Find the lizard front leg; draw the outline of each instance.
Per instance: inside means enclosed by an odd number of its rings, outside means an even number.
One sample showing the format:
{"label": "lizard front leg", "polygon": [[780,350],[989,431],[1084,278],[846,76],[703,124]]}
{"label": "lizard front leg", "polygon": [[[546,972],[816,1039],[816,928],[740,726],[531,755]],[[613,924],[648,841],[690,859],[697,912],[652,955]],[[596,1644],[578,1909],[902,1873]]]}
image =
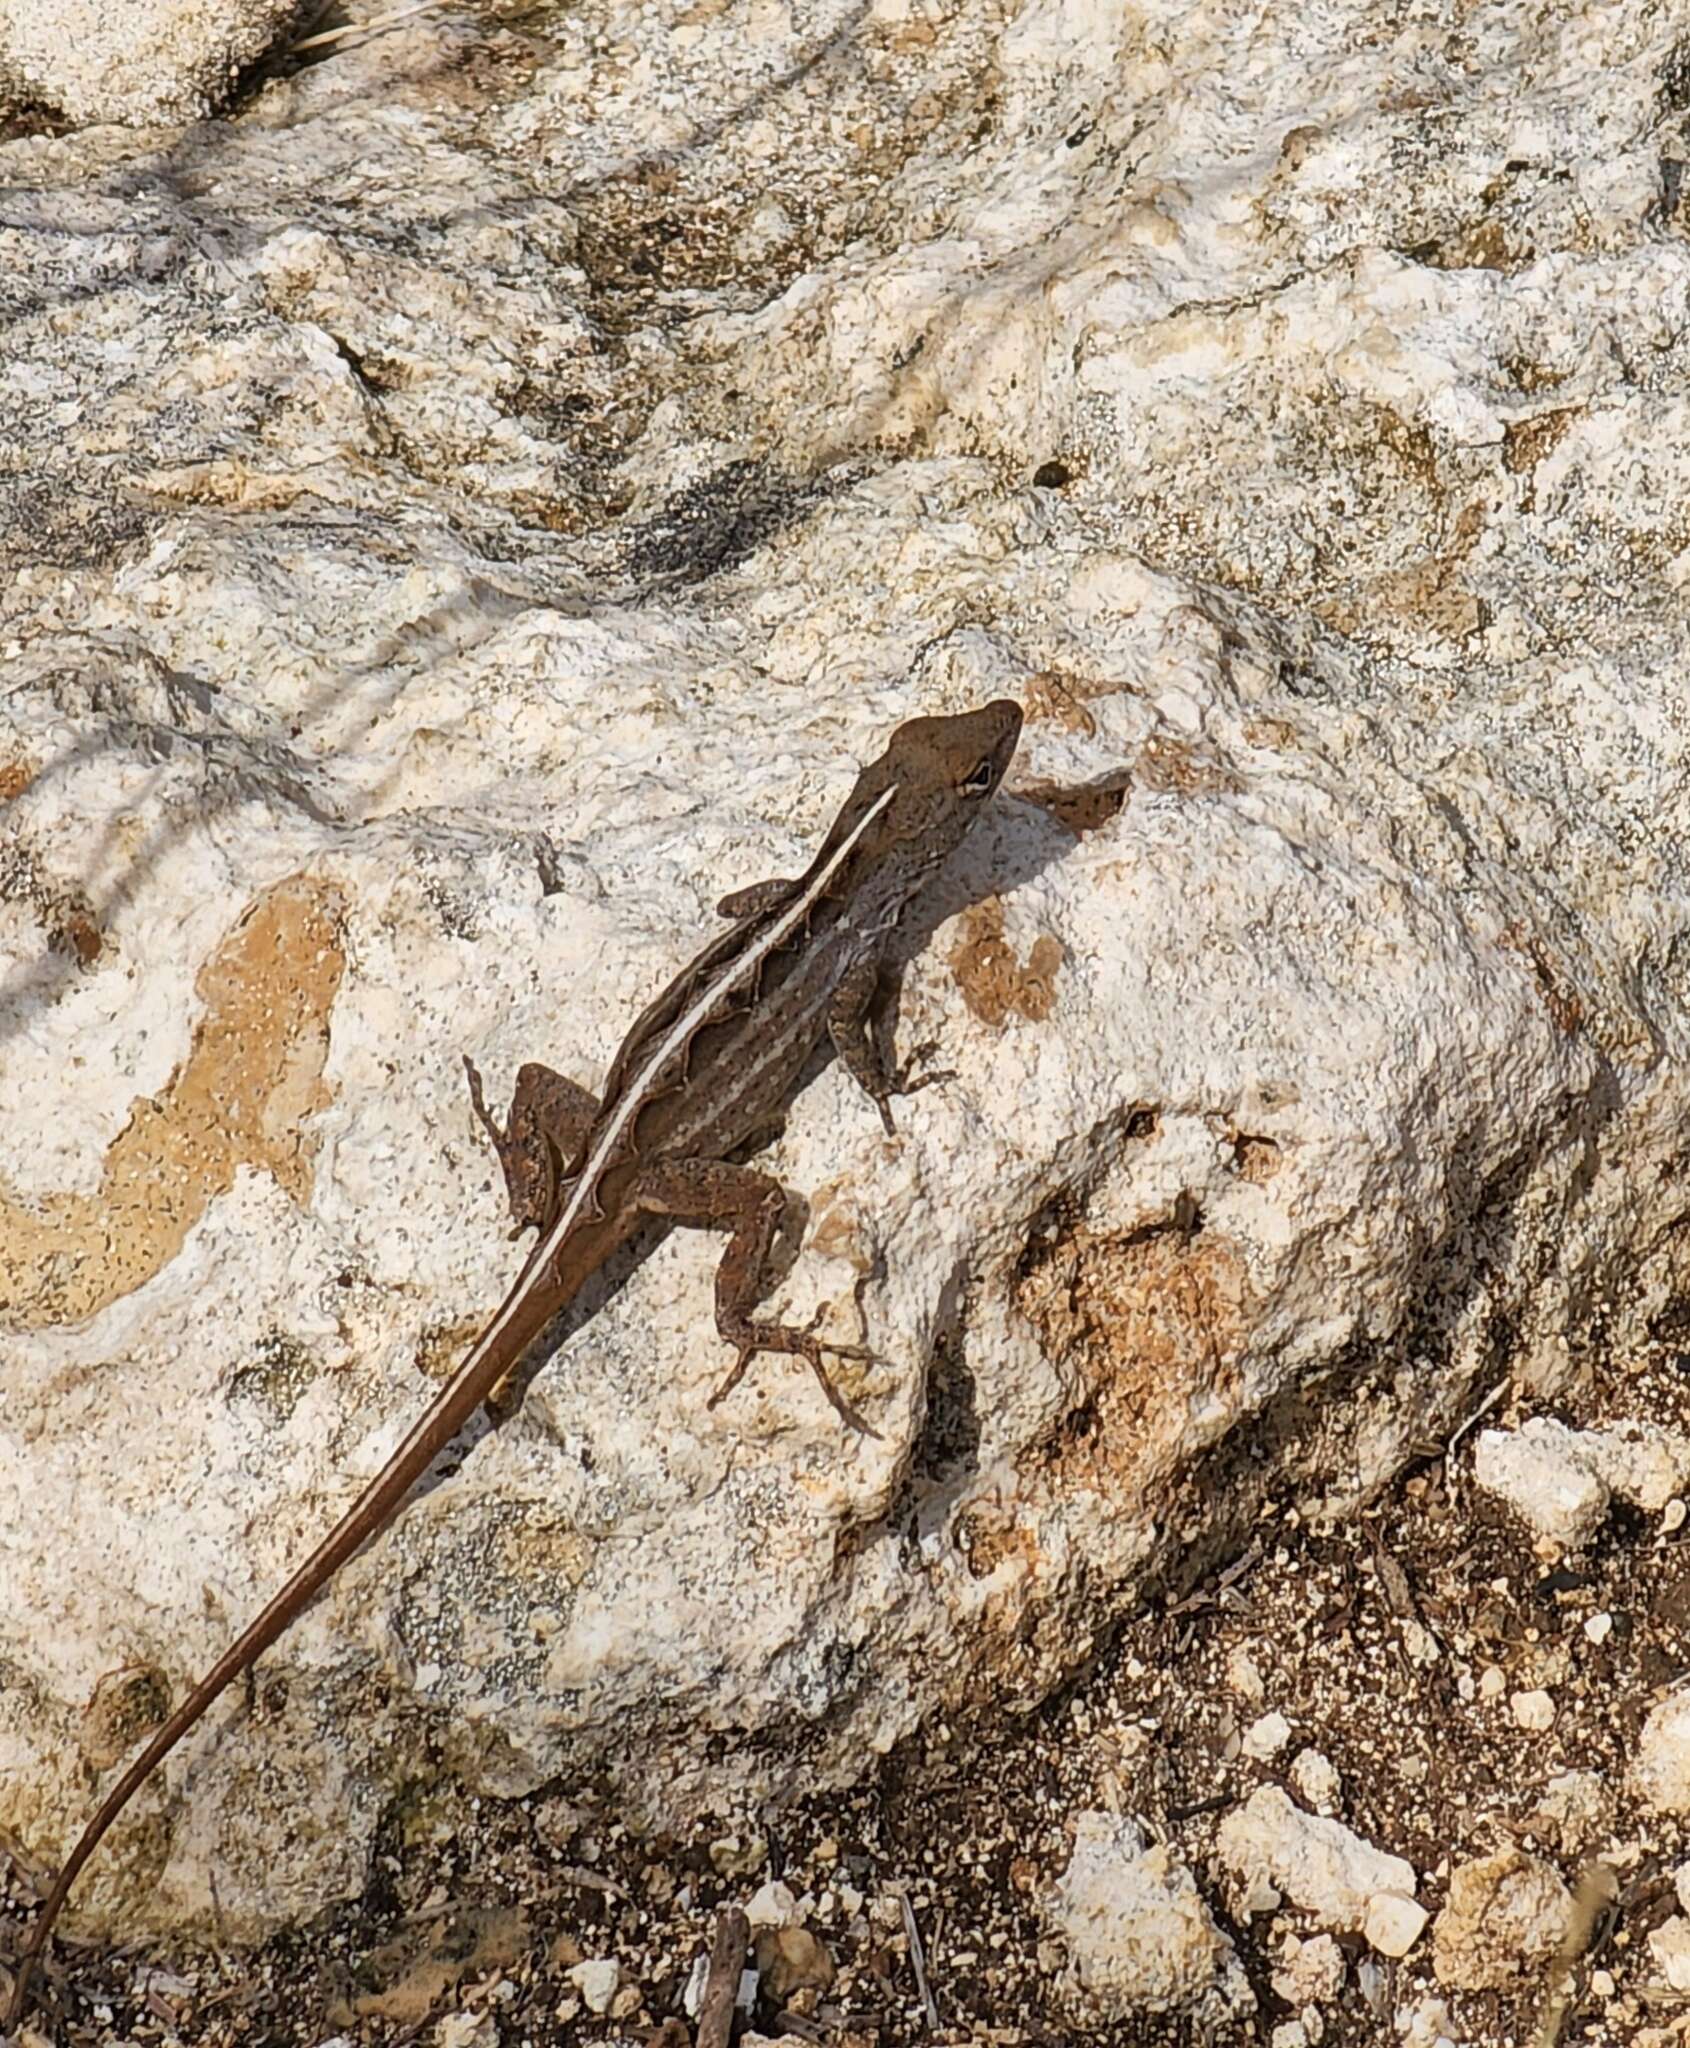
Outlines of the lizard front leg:
{"label": "lizard front leg", "polygon": [[550,1214],[560,1176],[579,1149],[600,1107],[597,1098],[578,1084],[539,1063],[525,1063],[518,1071],[506,1124],[501,1127],[485,1105],[481,1076],[468,1054],[463,1055],[473,1111],[494,1146],[503,1171],[513,1223],[513,1239],[529,1228],[542,1229]]}
{"label": "lizard front leg", "polygon": [[707,1403],[713,1409],[739,1382],[751,1361],[762,1351],[797,1356],[806,1360],[836,1412],[853,1428],[870,1437],[879,1436],[836,1387],[826,1367],[825,1356],[866,1361],[875,1355],[864,1348],[814,1336],[820,1313],[803,1329],[755,1318],[751,1314],[762,1294],[767,1263],[786,1203],[786,1192],[777,1180],[754,1169],[721,1161],[682,1159],[638,1166],[626,1197],[637,1208],[696,1227],[724,1228],[732,1232],[715,1278],[715,1317],[719,1334],[737,1350],[735,1366]]}
{"label": "lizard front leg", "polygon": [[[531,1227],[542,1231],[552,1218],[561,1176],[582,1145],[600,1107],[592,1093],[540,1063],[526,1063],[518,1070],[507,1120],[502,1128],[486,1107],[480,1073],[467,1053],[464,1058],[473,1112],[493,1143],[504,1175],[515,1238]],[[511,1374],[507,1372],[486,1392],[482,1410],[496,1427],[513,1409]]]}
{"label": "lizard front leg", "polygon": [[879,1000],[883,983],[882,962],[872,953],[859,960],[841,979],[828,1015],[828,1034],[843,1064],[876,1105],[887,1134],[896,1134],[889,1101],[893,1094],[913,1094],[929,1086],[954,1078],[954,1069],[929,1070],[912,1079],[912,1068],[933,1048],[921,1047],[906,1067],[889,1071],[881,1039],[884,1020]]}

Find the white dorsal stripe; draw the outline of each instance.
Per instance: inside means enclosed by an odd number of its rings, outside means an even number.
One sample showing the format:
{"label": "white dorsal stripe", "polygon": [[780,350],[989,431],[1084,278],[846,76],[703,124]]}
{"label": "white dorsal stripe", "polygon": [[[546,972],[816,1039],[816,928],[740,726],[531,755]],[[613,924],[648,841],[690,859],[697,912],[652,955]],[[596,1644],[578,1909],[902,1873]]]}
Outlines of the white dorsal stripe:
{"label": "white dorsal stripe", "polygon": [[727,963],[669,1029],[638,1074],[624,1088],[615,1113],[605,1127],[576,1180],[568,1201],[553,1227],[533,1249],[523,1273],[529,1284],[517,1285],[454,1376],[455,1384],[475,1369],[531,1294],[534,1278],[542,1273],[592,1198],[599,1177],[624,1131],[643,1103],[648,1086],[667,1061],[680,1049],[714,1006],[739,981],[754,973],[763,960],[805,919],[838,870],[896,794],[898,785],[892,784],[875,800],[807,887],[746,952]]}

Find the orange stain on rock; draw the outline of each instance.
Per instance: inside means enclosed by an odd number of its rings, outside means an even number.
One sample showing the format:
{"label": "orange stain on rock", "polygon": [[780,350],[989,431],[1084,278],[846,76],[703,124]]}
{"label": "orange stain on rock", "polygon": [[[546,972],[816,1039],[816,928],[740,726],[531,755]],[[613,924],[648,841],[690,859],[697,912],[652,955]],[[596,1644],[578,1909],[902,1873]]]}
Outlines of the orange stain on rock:
{"label": "orange stain on rock", "polygon": [[1189,1437],[1190,1414],[1198,1403],[1236,1414],[1241,1396],[1236,1362],[1244,1349],[1252,1294],[1241,1256],[1231,1241],[1173,1222],[1124,1234],[1097,1237],[1082,1225],[1059,1236],[1027,1261],[1015,1295],[1048,1353],[1076,1366],[1088,1396],[1039,1455],[1047,1475],[1115,1493],[1147,1487]]}
{"label": "orange stain on rock", "polygon": [[1060,942],[1046,934],[1037,939],[1026,962],[1019,960],[1005,933],[1001,901],[993,898],[976,905],[963,916],[961,933],[948,958],[968,1008],[989,1025],[999,1026],[1013,1013],[1038,1022],[1049,1015],[1054,1003],[1056,978],[1066,956]]}
{"label": "orange stain on rock", "polygon": [[253,904],[201,969],[196,985],[201,1013],[188,1056],[158,1095],[141,1100],[108,1150],[100,1189],[93,1195],[63,1194],[34,1205],[0,1196],[0,1309],[17,1328],[78,1323],[143,1284],[168,1264],[212,1199],[229,1187],[242,1164],[269,1171],[299,1205],[308,1198],[314,1152],[301,1127],[330,1098],[323,1082],[331,1013],[345,967],[338,931],[339,897],[320,883],[295,876]]}

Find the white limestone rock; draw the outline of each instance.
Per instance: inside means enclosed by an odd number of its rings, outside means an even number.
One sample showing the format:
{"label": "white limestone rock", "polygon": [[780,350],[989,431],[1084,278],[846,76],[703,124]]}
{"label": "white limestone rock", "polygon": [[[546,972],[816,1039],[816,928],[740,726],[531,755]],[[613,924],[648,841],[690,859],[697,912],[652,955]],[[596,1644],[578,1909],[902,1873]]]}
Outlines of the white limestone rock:
{"label": "white limestone rock", "polygon": [[1640,1731],[1630,1773],[1633,1791],[1652,1812],[1679,1817],[1690,1814],[1690,1686],[1680,1686],[1652,1708]]}
{"label": "white limestone rock", "polygon": [[1415,1902],[1416,1874],[1407,1860],[1381,1852],[1339,1822],[1302,1812],[1278,1786],[1261,1786],[1243,1807],[1235,1809],[1220,1822],[1217,1852],[1248,1892],[1264,1882],[1332,1930],[1362,1932],[1382,1953],[1404,1954],[1422,1929],[1427,1915]]}
{"label": "white limestone rock", "polygon": [[1516,1848],[1458,1865],[1450,1874],[1447,1901],[1433,1923],[1433,1965],[1440,1984],[1463,1990],[1497,1989],[1537,1972],[1558,1952],[1567,1935],[1573,1916],[1572,1895],[1553,1866]]}
{"label": "white limestone rock", "polygon": [[1361,1931],[1368,1944],[1376,1953],[1396,1959],[1406,1956],[1418,1941],[1430,1916],[1418,1902],[1397,1891],[1377,1891],[1368,1898]]}
{"label": "white limestone rock", "polygon": [[1069,2017],[1080,2026],[1102,2026],[1141,2016],[1181,2013],[1203,2024],[1253,2009],[1255,2000],[1229,1938],[1218,1928],[1188,1869],[1165,1844],[1151,1845],[1136,1823],[1101,1813],[1082,1813],[1076,1820],[1072,1858],[1043,1906],[1044,1916],[1066,1951],[1066,1967],[1057,1989]]}
{"label": "white limestone rock", "polygon": [[1242,1739],[1242,1752],[1246,1757],[1259,1761],[1270,1760],[1282,1750],[1291,1738],[1291,1725],[1281,1713],[1272,1712],[1258,1718],[1244,1733]]}
{"label": "white limestone rock", "polygon": [[1516,1726],[1528,1732],[1543,1733],[1552,1728],[1555,1720],[1555,1703],[1552,1695],[1540,1687],[1523,1691],[1517,1691],[1510,1696],[1510,1714]]}
{"label": "white limestone rock", "polygon": [[1342,1949],[1331,1935],[1323,1934],[1304,1940],[1294,1935],[1287,1935],[1271,1979],[1275,1994],[1295,2006],[1327,2004],[1338,1997],[1346,1978],[1346,1963]]}
{"label": "white limestone rock", "polygon": [[1330,1815],[1336,1812],[1342,1795],[1342,1780],[1337,1768],[1325,1754],[1312,1748],[1304,1748],[1292,1760],[1288,1774],[1290,1781],[1302,1800],[1317,1813]]}
{"label": "white limestone rock", "polygon": [[615,1959],[586,1959],[567,1970],[566,1979],[580,1994],[589,2011],[602,2015],[609,2011],[621,1982],[621,1967]]}
{"label": "white limestone rock", "polygon": [[175,125],[204,117],[227,100],[244,68],[266,53],[305,11],[309,0],[221,0],[214,6],[191,0],[0,0],[0,96],[45,106],[78,127],[108,122],[136,126]]}
{"label": "white limestone rock", "polygon": [[1396,2036],[1401,2048],[1464,2048],[1446,2001],[1429,1995],[1412,2005],[1399,2008],[1396,2017]]}
{"label": "white limestone rock", "polygon": [[1649,1931],[1648,1941],[1651,1955],[1667,1987],[1676,1994],[1690,1992],[1690,1919],[1678,1913]]}
{"label": "white limestone rock", "polygon": [[1547,1830],[1565,1855],[1577,1855],[1586,1849],[1610,1824],[1613,1799],[1601,1774],[1581,1769],[1558,1773],[1547,1780],[1531,1815],[1534,1824]]}
{"label": "white limestone rock", "polygon": [[[893,1140],[834,1067],[801,1091],[764,1163],[810,1201],[809,1231],[773,1301],[877,1352],[849,1381],[882,1438],[847,1439],[808,1376],[767,1360],[714,1412],[713,1241],[676,1231],[561,1339],[510,1425],[474,1439],[265,1660],[265,1715],[222,1709],[183,1746],[78,1887],[86,1930],[255,1933],[358,1888],[381,1812],[430,1772],[483,1795],[563,1780],[667,1826],[716,1801],[758,1810],[851,1778],[928,1714],[1040,1699],[1192,1534],[1220,1546],[1285,1485],[1338,1516],[1466,1412],[1480,1374],[1553,1389],[1590,1343],[1629,1344],[1689,1289],[1690,965],[1680,514],[1690,476],[1669,362],[1690,292],[1690,238],[1666,228],[1657,82],[1679,29],[1635,0],[1581,18],[1576,93],[1560,22],[1491,8],[1436,77],[1383,0],[1266,12],[1242,66],[1226,10],[966,9],[873,22],[821,65],[800,15],[739,0],[687,22],[581,0],[541,37],[442,8],[265,86],[205,133],[17,135],[4,148],[0,268],[0,1118],[0,1829],[51,1868],[143,1715],[205,1668],[385,1459],[515,1270],[495,1169],[465,1104],[458,1053],[475,1052],[496,1094],[534,1057],[593,1084],[637,1007],[713,933],[720,891],[802,862],[860,762],[900,717],[1013,692],[1030,715],[1009,797],[909,933],[899,1050],[936,1037],[957,1079],[902,1103]],[[1170,1508],[1195,1471],[1212,1527]]]}
{"label": "white limestone rock", "polygon": [[1549,1417],[1528,1419],[1517,1431],[1481,1431],[1474,1453],[1475,1483],[1502,1499],[1537,1534],[1571,1552],[1585,1547],[1602,1528],[1613,1496],[1658,1513],[1690,1478],[1690,1440],[1650,1422],[1634,1421],[1599,1429],[1573,1430]]}
{"label": "white limestone rock", "polygon": [[797,1901],[789,1887],[780,1881],[771,1879],[765,1882],[747,1901],[744,1909],[750,1926],[754,1929],[767,1927],[780,1928],[801,1924]]}

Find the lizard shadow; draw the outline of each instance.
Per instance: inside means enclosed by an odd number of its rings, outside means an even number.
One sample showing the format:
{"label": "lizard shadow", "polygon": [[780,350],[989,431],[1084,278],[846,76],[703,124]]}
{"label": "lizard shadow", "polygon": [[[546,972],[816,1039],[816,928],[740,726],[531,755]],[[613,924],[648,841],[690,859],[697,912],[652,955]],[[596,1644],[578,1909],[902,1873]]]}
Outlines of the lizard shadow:
{"label": "lizard shadow", "polygon": [[[935,876],[904,915],[889,947],[881,1005],[885,1043],[890,1043],[908,970],[944,923],[992,899],[1010,896],[1064,856],[1078,836],[1043,792],[1026,800],[1006,791],[991,816]],[[612,1303],[671,1231],[692,1226],[656,1218],[607,1261],[569,1305],[536,1338],[506,1380],[496,1408],[484,1407],[442,1452],[411,1495],[419,1499],[456,1471],[483,1437],[516,1416],[538,1376],[571,1336]],[[802,1193],[790,1192],[775,1247],[764,1269],[764,1298],[784,1282],[801,1254],[809,1217],[809,1201]],[[780,1114],[728,1157],[739,1163],[763,1149],[780,1133],[802,1094],[835,1057],[825,1035],[803,1068]],[[873,1129],[875,1113],[864,1098],[865,1129]],[[732,1356],[723,1346],[723,1376]],[[724,1409],[721,1425],[732,1427]]]}

